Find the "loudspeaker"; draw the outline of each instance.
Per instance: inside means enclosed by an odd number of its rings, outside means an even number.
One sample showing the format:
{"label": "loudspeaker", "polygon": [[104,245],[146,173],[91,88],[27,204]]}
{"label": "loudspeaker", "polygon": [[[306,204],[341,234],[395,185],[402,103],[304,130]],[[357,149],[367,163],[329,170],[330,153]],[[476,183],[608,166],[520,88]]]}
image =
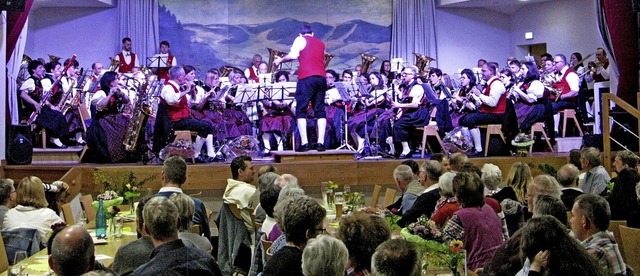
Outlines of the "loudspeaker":
{"label": "loudspeaker", "polygon": [[24,165],[31,164],[32,160],[33,150],[33,146],[30,138],[31,134],[30,135],[31,130],[30,125],[12,125],[9,130],[9,138],[7,146],[7,150],[6,154],[7,158],[7,164],[12,165]]}
{"label": "loudspeaker", "polygon": [[0,10],[14,11],[19,12],[24,12],[25,8],[25,0],[0,0]]}

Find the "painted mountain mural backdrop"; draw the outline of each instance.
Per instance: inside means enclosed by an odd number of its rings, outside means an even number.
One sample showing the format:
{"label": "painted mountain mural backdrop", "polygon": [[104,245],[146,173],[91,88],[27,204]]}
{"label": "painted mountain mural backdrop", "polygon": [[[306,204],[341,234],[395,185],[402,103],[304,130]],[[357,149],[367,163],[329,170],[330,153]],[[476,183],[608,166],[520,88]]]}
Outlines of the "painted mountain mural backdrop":
{"label": "painted mountain mural backdrop", "polygon": [[[361,62],[360,53],[372,54],[380,58],[372,65],[372,69],[378,69],[382,60],[389,58],[391,34],[391,0],[351,0],[347,1],[327,0],[312,1],[304,0],[297,1],[287,0],[258,1],[244,0],[160,0],[159,17],[160,40],[170,41],[172,53],[177,57],[179,63],[193,65],[199,68],[202,74],[210,68],[231,65],[244,69],[249,65],[253,54],[263,55],[263,60],[268,61],[268,47],[287,53],[303,22],[310,22],[315,36],[322,39],[327,47],[326,51],[334,55],[329,68],[339,71],[353,67]],[[297,68],[297,62],[293,62],[293,69]]]}

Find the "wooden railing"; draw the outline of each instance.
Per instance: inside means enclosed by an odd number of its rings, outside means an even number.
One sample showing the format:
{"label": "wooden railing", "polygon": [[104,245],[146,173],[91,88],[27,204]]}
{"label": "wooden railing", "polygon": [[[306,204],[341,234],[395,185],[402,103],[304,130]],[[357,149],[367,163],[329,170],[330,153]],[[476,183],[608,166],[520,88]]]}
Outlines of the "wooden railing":
{"label": "wooden railing", "polygon": [[[607,171],[611,172],[611,134],[609,130],[611,129],[609,116],[610,108],[610,101],[614,102],[616,105],[635,117],[638,121],[638,128],[640,131],[640,92],[637,93],[637,108],[634,107],[620,98],[615,95],[608,93],[602,93],[602,120],[604,156],[604,166]],[[640,145],[640,139],[638,139],[639,147]]]}

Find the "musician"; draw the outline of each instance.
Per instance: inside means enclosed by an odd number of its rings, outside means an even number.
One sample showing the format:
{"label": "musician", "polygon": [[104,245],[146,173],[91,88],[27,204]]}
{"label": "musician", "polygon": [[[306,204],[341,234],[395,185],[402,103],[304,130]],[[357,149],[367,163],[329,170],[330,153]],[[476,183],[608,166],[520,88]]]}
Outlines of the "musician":
{"label": "musician", "polygon": [[394,72],[391,71],[391,64],[390,60],[384,60],[381,65],[379,72],[382,77],[384,78],[386,77],[387,78],[385,82],[388,87],[395,78],[395,76]]}
{"label": "musician", "polygon": [[60,138],[68,134],[68,128],[64,117],[60,111],[48,101],[42,102],[47,93],[51,93],[56,94],[61,92],[52,89],[52,82],[43,80],[45,71],[45,68],[42,62],[38,60],[34,60],[28,63],[28,70],[31,76],[20,86],[20,97],[24,106],[21,118],[27,119],[34,111],[38,114],[35,120],[36,125],[45,129],[51,143],[58,148],[67,148],[67,146],[60,141]]}
{"label": "musician", "polygon": [[361,70],[362,68],[362,64],[357,64],[354,68],[353,73],[357,76],[361,76],[362,74]]}
{"label": "musician", "polygon": [[103,64],[99,62],[94,62],[91,67],[92,69],[92,73],[90,81],[88,81],[82,91],[87,91],[87,95],[83,101],[86,105],[88,110],[91,105],[91,99],[94,93],[101,89],[100,85],[99,80],[102,75],[103,68]]}
{"label": "musician", "polygon": [[227,125],[227,138],[235,138],[244,135],[252,135],[252,127],[251,122],[247,114],[243,108],[243,103],[236,104],[234,101],[235,97],[239,96],[242,92],[238,92],[238,88],[240,84],[243,84],[243,75],[242,71],[234,69],[229,74],[229,78],[231,86],[225,93],[224,97],[226,104],[224,111],[224,116],[226,120],[231,122],[232,124]]}
{"label": "musician", "polygon": [[353,72],[351,70],[347,69],[343,71],[341,77],[341,81],[344,82],[351,83],[353,79]]}
{"label": "musician", "polygon": [[158,76],[158,79],[161,79],[167,81],[169,80],[169,76],[168,72],[170,67],[177,66],[177,60],[174,55],[170,54],[170,45],[168,41],[165,40],[160,43],[160,53],[153,56],[153,64],[150,64],[150,67],[153,68]]}
{"label": "musician", "polygon": [[[197,107],[192,107],[195,112],[192,112],[195,118],[203,119],[212,123],[214,127],[214,137],[218,142],[223,143],[227,140],[227,131],[230,130],[235,133],[239,133],[235,121],[225,120],[224,114],[225,106],[225,101],[224,96],[230,87],[228,84],[221,88],[220,78],[220,74],[219,70],[214,68],[209,70],[205,76],[203,89],[205,93]],[[201,113],[204,117],[200,118]]]}
{"label": "musician", "polygon": [[[185,83],[181,86],[181,90],[187,91],[186,97],[190,110],[192,118],[199,119],[209,124],[214,132],[215,134],[216,125],[212,121],[208,120],[204,120],[205,116],[198,108],[203,101],[204,103],[205,92],[203,88],[196,84],[195,77],[196,79],[196,68],[190,65],[186,65],[183,67],[186,74],[185,77]],[[215,150],[213,144],[214,143],[212,134],[206,136],[205,145],[207,152],[207,157],[215,157]]]}
{"label": "musician", "polygon": [[257,54],[253,56],[252,61],[252,65],[248,68],[244,70],[244,76],[249,80],[253,81],[254,83],[258,83],[259,81],[258,77],[259,75],[259,66],[262,62],[262,58],[261,55]]}
{"label": "musician", "polygon": [[[531,130],[531,126],[537,122],[543,121],[547,113],[545,106],[544,90],[544,85],[539,80],[539,76],[540,74],[537,67],[534,62],[526,61],[528,62],[523,63],[520,70],[523,74],[524,78],[522,82],[513,86],[512,93],[516,100],[514,105],[518,120],[519,129],[521,133],[529,134]],[[547,114],[551,114],[550,110]]]}
{"label": "musician", "polygon": [[521,71],[522,64],[516,59],[514,59],[508,62],[509,70],[512,72],[513,80],[515,84],[520,83],[524,79],[524,75]]}
{"label": "musician", "polygon": [[471,69],[465,69],[461,71],[460,79],[461,87],[453,96],[452,103],[450,106],[450,115],[453,128],[454,127],[458,127],[460,118],[468,113],[477,111],[477,107],[473,101],[471,94],[473,89],[477,89],[476,87],[477,83],[476,76]]}
{"label": "musician", "polygon": [[[568,109],[577,109],[577,99],[579,88],[579,77],[567,64],[566,57],[562,54],[558,54],[553,59],[554,66],[557,72],[556,81],[553,86],[555,90],[560,92],[560,95],[551,94],[551,99],[556,101],[552,103],[552,105],[554,116],[554,131],[558,133],[560,117],[557,113],[561,110]],[[559,100],[555,98],[559,96]]]}
{"label": "musician", "polygon": [[63,93],[68,95],[65,100],[65,103],[60,104],[59,107],[66,108],[62,111],[68,126],[68,133],[75,136],[75,140],[78,145],[85,145],[86,143],[83,138],[83,133],[84,131],[79,110],[77,105],[74,106],[72,102],[74,98],[82,96],[82,89],[75,89],[82,84],[78,84],[79,78],[79,72],[78,70],[79,64],[77,60],[73,60],[71,64],[70,59],[64,60],[64,66],[70,66],[61,80]]}
{"label": "musician", "polygon": [[507,107],[507,98],[506,89],[503,83],[497,78],[497,67],[492,63],[486,63],[482,68],[482,76],[488,85],[481,91],[477,89],[472,89],[474,100],[477,104],[478,108],[478,112],[467,114],[461,118],[459,122],[460,126],[469,128],[475,147],[475,151],[467,155],[470,156],[477,156],[483,151],[482,147],[479,125],[494,124],[502,124],[503,122]]}
{"label": "musician", "polygon": [[598,48],[595,53],[596,58],[596,62],[589,64],[590,73],[588,74],[587,81],[596,83],[601,82],[608,81],[610,77],[609,66],[609,61],[607,57],[606,53],[603,48]]}
{"label": "musician", "polygon": [[[264,108],[260,129],[262,133],[262,138],[264,146],[263,154],[268,154],[271,150],[271,135],[275,138],[279,152],[285,149],[283,148],[282,137],[286,136],[290,133],[294,115],[291,110],[292,100],[283,100],[274,98],[270,100],[266,99],[262,101]],[[289,82],[289,73],[285,71],[277,71],[274,76],[278,83]]]}
{"label": "musician", "polygon": [[[376,72],[368,74],[370,84],[368,92],[370,96],[369,98],[362,98],[356,105],[354,116],[350,117],[348,121],[348,125],[350,133],[353,138],[357,143],[358,147],[358,152],[361,152],[365,144],[365,138],[379,133],[375,129],[377,116],[383,114],[390,106],[390,105],[386,98],[386,91],[380,74]],[[367,131],[365,133],[365,125]]]}
{"label": "musician", "polygon": [[118,72],[121,73],[128,73],[132,71],[134,67],[139,67],[139,59],[136,54],[132,53],[132,40],[128,37],[122,38],[122,51],[113,58],[118,61],[119,65]]}
{"label": "musician", "polygon": [[417,78],[419,71],[417,67],[413,66],[409,66],[404,68],[402,72],[402,90],[400,95],[402,95],[400,102],[394,101],[391,104],[393,108],[398,108],[401,115],[393,125],[393,142],[400,142],[402,146],[402,151],[399,156],[400,159],[410,158],[411,156],[409,144],[409,140],[413,137],[413,134],[418,126],[423,126],[429,121],[429,112],[427,108],[421,108],[421,103],[425,92],[423,86],[418,83]]}
{"label": "musician", "polygon": [[443,82],[443,73],[441,69],[437,68],[431,68],[430,72],[429,73],[429,84],[430,84],[438,99],[444,99],[448,96],[446,95],[451,95],[451,93],[449,89]]}
{"label": "musician", "polygon": [[342,97],[339,92],[335,87],[335,83],[339,76],[337,72],[331,69],[326,70],[326,77],[328,90],[326,91],[325,108],[326,117],[328,126],[330,126],[325,139],[327,143],[328,148],[335,148],[339,147],[343,138],[343,128],[345,112],[345,108],[348,102],[343,101]]}
{"label": "musician", "polygon": [[326,81],[325,77],[324,56],[325,44],[319,39],[313,36],[313,32],[309,24],[305,23],[300,29],[300,36],[295,39],[290,51],[286,56],[277,58],[274,62],[274,65],[278,66],[283,62],[292,61],[299,58],[300,67],[298,74],[298,80],[295,97],[297,105],[296,112],[298,130],[301,138],[301,146],[295,151],[304,152],[310,150],[307,134],[307,124],[306,120],[308,105],[311,101],[313,107],[314,113],[317,118],[318,138],[316,148],[319,151],[325,151],[324,141],[325,137],[326,120],[325,105]]}
{"label": "musician", "polygon": [[168,114],[173,124],[174,130],[189,130],[199,132],[194,144],[195,156],[196,161],[200,163],[207,163],[213,161],[213,151],[208,150],[209,157],[202,156],[201,151],[205,141],[212,145],[213,141],[213,128],[211,124],[203,120],[192,118],[191,115],[186,95],[191,90],[181,90],[180,87],[186,83],[186,74],[184,69],[180,66],[174,66],[169,70],[170,80],[164,86],[161,93],[161,101],[167,109]]}
{"label": "musician", "polygon": [[121,112],[122,106],[130,103],[130,99],[120,86],[117,72],[108,71],[103,74],[100,83],[101,89],[92,96],[91,103],[96,109],[96,116],[93,118],[93,122],[87,131],[88,157],[92,162],[109,162],[114,163],[127,161],[128,155],[123,144],[131,118]]}

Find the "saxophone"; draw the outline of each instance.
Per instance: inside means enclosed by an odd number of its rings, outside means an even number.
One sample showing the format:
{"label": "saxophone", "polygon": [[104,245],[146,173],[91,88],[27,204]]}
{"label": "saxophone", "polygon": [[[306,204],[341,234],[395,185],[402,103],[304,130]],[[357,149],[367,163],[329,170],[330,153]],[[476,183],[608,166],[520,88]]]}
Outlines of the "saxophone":
{"label": "saxophone", "polygon": [[145,126],[149,116],[150,116],[151,112],[150,104],[148,103],[147,90],[149,88],[149,84],[150,83],[146,82],[140,86],[138,90],[138,98],[131,114],[131,119],[126,130],[126,132],[123,143],[126,151],[131,152],[135,151],[138,139],[141,134],[141,129]]}
{"label": "saxophone", "polygon": [[57,110],[63,111],[68,103],[67,103],[70,99],[77,82],[76,79],[65,77],[68,80],[70,80],[70,84],[68,89],[65,92],[64,90],[59,102],[55,106],[59,109]]}
{"label": "saxophone", "polygon": [[[65,105],[63,109],[62,110],[63,115],[67,113],[72,107],[76,107],[80,104],[82,99],[84,99],[86,91],[83,91],[86,86],[87,82],[92,78],[87,76],[87,74],[81,74],[80,80],[79,81],[80,85],[75,88],[76,92],[73,96],[70,103]],[[89,72],[90,76],[91,72]]]}

